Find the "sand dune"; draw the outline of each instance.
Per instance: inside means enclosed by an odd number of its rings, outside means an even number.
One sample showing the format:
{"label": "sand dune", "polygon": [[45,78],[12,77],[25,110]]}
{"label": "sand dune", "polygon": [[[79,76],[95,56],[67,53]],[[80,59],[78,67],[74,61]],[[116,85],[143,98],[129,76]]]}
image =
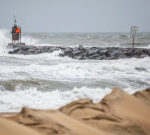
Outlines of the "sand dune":
{"label": "sand dune", "polygon": [[11,121],[5,118],[5,119],[1,117],[0,120],[0,135],[40,135],[39,133],[30,128],[24,126],[13,121]]}
{"label": "sand dune", "polygon": [[[150,89],[142,90],[144,91],[139,91],[132,95],[127,94],[123,90],[119,89],[114,89],[110,94],[103,98],[101,102],[94,104],[91,100],[87,99],[78,100],[71,103],[63,107],[58,110],[39,110],[28,108],[23,108],[21,112],[14,116],[8,117],[9,121],[3,118],[0,118],[0,124],[1,125],[5,122],[9,132],[12,128],[16,131],[29,132],[29,130],[36,131],[33,135],[37,132],[42,135],[121,135],[119,134],[128,135],[149,135],[150,133]],[[0,131],[0,133],[4,133],[5,129],[0,126]],[[17,128],[17,126],[20,127],[22,128]],[[15,124],[15,126],[12,125]],[[8,133],[5,134],[8,135]]]}

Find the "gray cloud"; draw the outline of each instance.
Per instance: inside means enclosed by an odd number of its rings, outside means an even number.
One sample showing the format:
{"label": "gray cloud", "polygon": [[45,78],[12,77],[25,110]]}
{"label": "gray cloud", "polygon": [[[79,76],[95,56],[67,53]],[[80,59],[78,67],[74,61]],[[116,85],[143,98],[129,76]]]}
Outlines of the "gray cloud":
{"label": "gray cloud", "polygon": [[150,10],[149,6],[150,4],[150,0],[0,0],[0,29],[11,29],[13,22],[13,14],[15,14],[18,22],[18,24],[22,26],[23,31],[30,32],[128,32],[131,25],[139,25],[139,31],[150,31]]}

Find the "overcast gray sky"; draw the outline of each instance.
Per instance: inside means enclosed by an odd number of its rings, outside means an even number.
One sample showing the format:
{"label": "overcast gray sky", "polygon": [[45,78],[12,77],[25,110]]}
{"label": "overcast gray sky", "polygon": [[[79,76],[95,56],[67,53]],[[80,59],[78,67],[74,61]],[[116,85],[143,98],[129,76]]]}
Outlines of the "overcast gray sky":
{"label": "overcast gray sky", "polygon": [[139,25],[139,31],[144,32],[150,32],[150,0],[0,0],[0,29],[11,29],[13,22],[13,13],[17,17],[18,24],[22,26],[23,31],[28,32],[128,32],[131,25]]}

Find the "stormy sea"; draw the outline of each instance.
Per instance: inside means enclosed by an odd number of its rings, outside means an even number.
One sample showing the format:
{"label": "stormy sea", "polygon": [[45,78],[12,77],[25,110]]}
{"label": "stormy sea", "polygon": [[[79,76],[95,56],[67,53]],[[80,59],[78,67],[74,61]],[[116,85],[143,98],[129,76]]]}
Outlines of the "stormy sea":
{"label": "stormy sea", "polygon": [[[43,109],[56,109],[72,101],[83,98],[88,98],[96,102],[100,101],[106,94],[110,93],[113,88],[118,87],[122,88],[129,93],[134,93],[135,91],[144,89],[150,86],[150,57],[140,58],[130,58],[114,60],[78,60],[72,59],[68,57],[59,57],[58,55],[61,51],[56,51],[52,53],[46,53],[34,55],[26,55],[8,54],[9,48],[7,48],[7,44],[11,42],[11,33],[7,30],[0,30],[0,112],[16,112],[20,111],[21,107],[26,106],[34,108]],[[47,46],[73,46],[73,47],[81,45],[85,46],[106,47],[131,47],[132,39],[130,36],[130,33],[22,33],[22,41],[28,45]],[[135,38],[135,47],[150,48],[150,33],[138,33]]]}

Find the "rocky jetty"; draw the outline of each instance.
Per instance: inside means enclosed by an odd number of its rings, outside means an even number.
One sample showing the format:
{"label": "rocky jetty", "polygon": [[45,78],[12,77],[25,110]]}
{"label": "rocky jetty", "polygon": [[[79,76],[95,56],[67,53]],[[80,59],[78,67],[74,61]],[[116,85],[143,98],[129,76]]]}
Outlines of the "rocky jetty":
{"label": "rocky jetty", "polygon": [[130,48],[112,47],[84,47],[80,45],[78,46],[80,47],[70,47],[52,46],[38,46],[19,44],[9,44],[8,46],[12,48],[13,48],[13,50],[8,52],[10,54],[18,54],[29,55],[33,55],[43,53],[51,53],[55,51],[61,50],[62,52],[58,55],[61,57],[67,56],[73,58],[73,59],[84,60],[90,59],[99,60],[107,60],[123,58],[130,58],[134,57],[137,58],[141,58],[150,56],[150,49],[144,48]]}

